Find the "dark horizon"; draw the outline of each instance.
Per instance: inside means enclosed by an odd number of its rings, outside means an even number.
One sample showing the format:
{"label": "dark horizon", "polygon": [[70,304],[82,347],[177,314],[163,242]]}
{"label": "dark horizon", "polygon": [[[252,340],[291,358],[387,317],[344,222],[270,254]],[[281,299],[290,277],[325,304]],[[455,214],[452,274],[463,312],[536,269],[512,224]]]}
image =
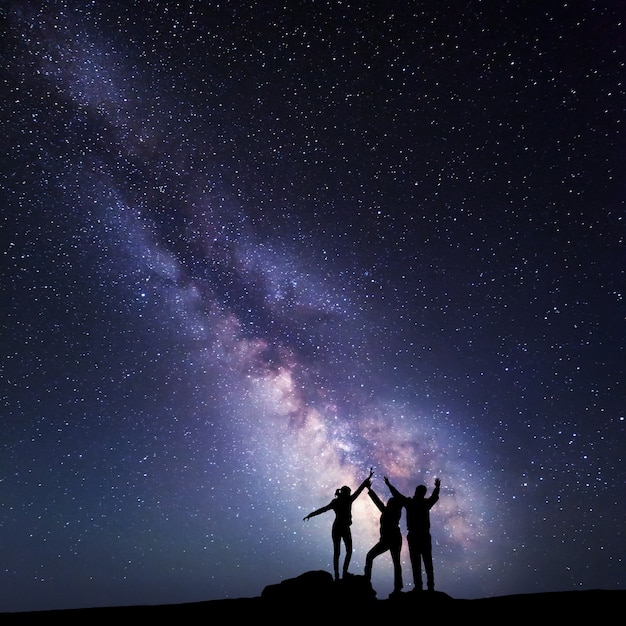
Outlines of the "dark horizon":
{"label": "dark horizon", "polygon": [[364,623],[378,623],[382,619],[401,618],[407,611],[419,611],[423,618],[435,618],[442,613],[451,618],[495,618],[503,613],[515,614],[517,619],[534,618],[539,611],[564,618],[568,616],[578,618],[591,613],[597,613],[599,607],[609,615],[621,607],[626,596],[626,590],[570,590],[469,599],[453,598],[440,591],[427,591],[393,594],[387,598],[378,598],[365,577],[357,575],[344,580],[334,581],[331,572],[319,571],[308,572],[266,587],[259,596],[242,598],[221,599],[175,605],[136,605],[15,613],[0,613],[4,620],[9,622],[24,619],[60,619],[115,618],[120,619],[177,618],[228,613],[231,619],[253,615],[258,619],[269,619],[274,623],[283,623],[285,619],[292,619],[290,608],[296,603],[309,606],[309,617],[327,615],[331,609],[336,618],[342,616],[361,619]]}

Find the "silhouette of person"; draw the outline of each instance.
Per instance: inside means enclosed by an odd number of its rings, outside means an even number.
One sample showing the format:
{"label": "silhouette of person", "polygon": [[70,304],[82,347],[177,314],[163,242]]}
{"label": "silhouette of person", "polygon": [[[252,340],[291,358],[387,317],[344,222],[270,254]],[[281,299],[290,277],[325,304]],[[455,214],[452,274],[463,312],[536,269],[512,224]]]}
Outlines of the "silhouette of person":
{"label": "silhouette of person", "polygon": [[370,498],[381,512],[380,521],[380,540],[367,552],[365,563],[365,576],[367,580],[371,581],[372,568],[374,559],[378,556],[388,551],[390,552],[393,564],[394,576],[394,588],[393,593],[400,593],[403,587],[401,559],[402,536],[399,524],[403,505],[402,499],[392,495],[385,505],[372,488],[368,485],[368,494]]}
{"label": "silhouette of person", "polygon": [[346,551],[342,568],[343,578],[347,575],[353,549],[351,529],[352,519],[352,504],[365,488],[370,485],[374,470],[370,470],[370,475],[359,486],[353,494],[349,486],[343,486],[335,491],[335,496],[330,503],[304,516],[303,521],[309,520],[310,518],[331,510],[335,511],[335,519],[332,526],[333,556],[333,563],[335,580],[339,580],[339,563],[341,542],[343,541]]}
{"label": "silhouette of person", "polygon": [[419,485],[415,488],[414,497],[403,496],[390,482],[386,476],[385,482],[393,495],[401,500],[406,511],[407,541],[412,569],[414,586],[415,590],[422,590],[423,586],[421,565],[423,561],[427,582],[427,590],[434,591],[434,578],[432,556],[432,541],[430,531],[430,509],[439,500],[440,486],[440,478],[435,478],[435,487],[430,496],[426,497],[427,488],[423,485]]}

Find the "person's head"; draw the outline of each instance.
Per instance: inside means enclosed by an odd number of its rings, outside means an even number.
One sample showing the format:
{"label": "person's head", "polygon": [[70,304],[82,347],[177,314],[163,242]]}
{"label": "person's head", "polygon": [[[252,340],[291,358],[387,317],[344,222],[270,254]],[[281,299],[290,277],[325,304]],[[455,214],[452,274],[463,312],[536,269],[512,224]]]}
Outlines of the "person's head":
{"label": "person's head", "polygon": [[393,496],[388,499],[387,504],[387,508],[390,510],[401,510],[403,506],[403,505],[402,501],[398,498]]}
{"label": "person's head", "polygon": [[425,485],[418,485],[415,489],[414,497],[418,498],[422,498],[426,496],[427,489]]}
{"label": "person's head", "polygon": [[351,491],[350,487],[344,485],[339,489],[336,490],[335,495],[337,497],[348,497],[351,495]]}

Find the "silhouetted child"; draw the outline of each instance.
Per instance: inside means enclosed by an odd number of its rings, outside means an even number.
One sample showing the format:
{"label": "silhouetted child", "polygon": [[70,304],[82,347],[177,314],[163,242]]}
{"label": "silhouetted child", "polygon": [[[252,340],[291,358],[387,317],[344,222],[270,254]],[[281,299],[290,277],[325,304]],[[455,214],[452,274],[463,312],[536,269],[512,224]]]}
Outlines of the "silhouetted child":
{"label": "silhouetted child", "polygon": [[343,569],[343,578],[348,573],[348,569],[352,554],[353,549],[352,544],[351,526],[352,522],[352,504],[361,493],[365,487],[371,485],[372,469],[369,476],[362,482],[353,494],[349,486],[344,486],[336,490],[334,499],[328,504],[308,514],[303,520],[306,521],[312,517],[331,510],[335,511],[335,518],[332,528],[333,554],[333,563],[335,580],[339,580],[339,562],[341,541],[343,541],[346,553],[344,558]]}
{"label": "silhouetted child", "polygon": [[386,476],[384,479],[392,494],[400,499],[406,511],[407,535],[407,541],[412,569],[414,585],[415,590],[421,590],[423,586],[421,568],[421,562],[423,561],[427,579],[427,589],[430,591],[434,590],[434,578],[432,556],[432,542],[430,532],[430,518],[429,511],[439,498],[440,486],[440,478],[435,478],[435,487],[430,496],[426,498],[427,487],[423,485],[417,485],[413,497],[406,497],[399,492],[391,484]]}
{"label": "silhouetted child", "polygon": [[386,505],[381,500],[371,487],[368,487],[368,495],[381,512],[380,521],[380,540],[367,552],[365,563],[365,577],[371,582],[373,559],[389,550],[393,563],[394,577],[394,593],[400,593],[403,587],[401,560],[402,535],[399,525],[403,504],[401,499],[393,496],[389,498]]}

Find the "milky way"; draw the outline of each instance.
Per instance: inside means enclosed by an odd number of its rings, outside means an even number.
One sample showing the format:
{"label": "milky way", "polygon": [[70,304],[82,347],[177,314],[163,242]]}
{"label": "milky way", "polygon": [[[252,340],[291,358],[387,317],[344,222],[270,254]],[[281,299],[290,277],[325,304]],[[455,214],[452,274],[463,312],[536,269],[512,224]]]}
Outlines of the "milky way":
{"label": "milky way", "polygon": [[[574,589],[623,588],[626,583],[624,556],[624,141],[624,6],[619,2],[497,4],[473,0],[445,8],[444,3],[257,2],[13,2],[1,10],[4,99],[2,105],[2,450],[0,470],[0,611],[185,602],[260,595],[264,587],[313,569],[332,571],[331,512],[303,522],[305,514],[328,503],[339,486],[355,487],[374,469],[373,489],[386,500],[385,475],[405,494],[442,478],[441,498],[431,512],[436,588],[460,598]],[[362,574],[366,552],[378,539],[378,510],[364,494],[354,504],[352,573]],[[372,583],[379,597],[387,597],[394,582],[389,554],[376,558]],[[405,546],[403,553],[405,591],[413,585]]]}

